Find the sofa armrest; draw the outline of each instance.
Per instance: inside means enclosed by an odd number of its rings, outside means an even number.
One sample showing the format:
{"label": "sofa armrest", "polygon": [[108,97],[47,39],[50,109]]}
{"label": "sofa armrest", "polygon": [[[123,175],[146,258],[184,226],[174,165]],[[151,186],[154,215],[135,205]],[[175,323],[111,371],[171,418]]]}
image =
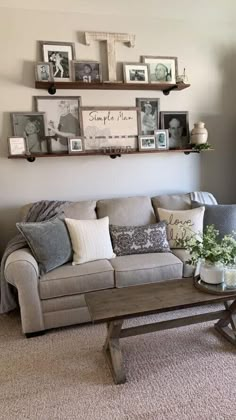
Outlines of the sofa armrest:
{"label": "sofa armrest", "polygon": [[43,318],[40,299],[38,290],[39,272],[39,268],[37,262],[28,248],[24,248],[13,252],[8,258],[7,258],[4,271],[7,282],[13,285],[17,288],[21,315],[22,327],[23,332],[26,333],[35,332],[44,330]]}

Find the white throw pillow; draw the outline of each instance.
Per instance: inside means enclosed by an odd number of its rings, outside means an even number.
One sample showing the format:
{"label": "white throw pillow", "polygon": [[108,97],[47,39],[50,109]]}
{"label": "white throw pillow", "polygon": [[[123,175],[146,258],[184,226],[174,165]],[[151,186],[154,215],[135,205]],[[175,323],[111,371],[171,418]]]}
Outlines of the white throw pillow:
{"label": "white throw pillow", "polygon": [[72,244],[73,252],[73,265],[85,263],[91,261],[102,259],[108,259],[112,258],[116,256],[113,252],[109,230],[109,218],[105,216],[104,218],[95,220],[78,220],[67,218],[65,219],[69,232]]}
{"label": "white throw pillow", "polygon": [[181,248],[176,243],[176,239],[183,238],[188,239],[194,234],[202,234],[203,230],[203,222],[205,207],[199,207],[199,208],[187,210],[177,210],[177,211],[160,208],[157,209],[160,221],[166,221],[167,225],[167,236],[170,248]]}

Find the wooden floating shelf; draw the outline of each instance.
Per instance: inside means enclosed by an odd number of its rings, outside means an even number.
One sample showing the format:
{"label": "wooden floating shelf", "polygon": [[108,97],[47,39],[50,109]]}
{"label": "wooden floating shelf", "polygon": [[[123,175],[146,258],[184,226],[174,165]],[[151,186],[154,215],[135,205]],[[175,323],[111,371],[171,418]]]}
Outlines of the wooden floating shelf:
{"label": "wooden floating shelf", "polygon": [[71,89],[78,90],[82,89],[103,90],[142,90],[163,91],[163,93],[167,95],[171,91],[180,91],[189,87],[191,85],[182,83],[174,84],[164,83],[166,84],[144,83],[134,83],[112,82],[88,83],[71,81],[67,82],[49,82],[35,81],[35,89],[45,89],[52,94],[56,93],[56,89]]}

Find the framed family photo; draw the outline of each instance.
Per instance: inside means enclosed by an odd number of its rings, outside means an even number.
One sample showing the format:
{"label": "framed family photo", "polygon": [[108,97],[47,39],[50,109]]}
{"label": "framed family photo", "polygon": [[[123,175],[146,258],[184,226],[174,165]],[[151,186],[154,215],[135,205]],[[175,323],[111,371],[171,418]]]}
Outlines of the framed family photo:
{"label": "framed family photo", "polygon": [[162,150],[166,150],[169,149],[169,135],[168,130],[155,130],[155,135],[156,149]]}
{"label": "framed family photo", "polygon": [[97,62],[85,61],[72,61],[72,68],[73,80],[81,82],[90,83],[94,83],[98,82],[98,83],[102,81],[102,74],[101,63]]}
{"label": "framed family photo", "polygon": [[142,60],[143,62],[148,64],[149,66],[149,71],[150,83],[170,83],[174,84],[176,83],[176,79],[178,72],[178,68],[177,57],[155,56],[142,56]]}
{"label": "framed family photo", "polygon": [[183,149],[189,147],[189,115],[188,111],[178,111],[169,112],[165,111],[160,113],[161,117],[161,128],[168,130],[169,134],[169,149]]}
{"label": "framed family photo", "polygon": [[65,42],[41,41],[39,41],[41,47],[42,57],[44,61],[52,64],[53,68],[53,77],[55,81],[68,81],[72,80],[71,65],[71,61],[75,59],[75,43]]}
{"label": "framed family photo", "polygon": [[158,129],[159,127],[159,120],[160,102],[159,98],[136,98],[136,105],[138,109],[138,131],[140,135],[154,135],[154,131]]}
{"label": "framed family photo", "polygon": [[45,113],[47,117],[47,131],[49,136],[53,136],[50,140],[50,152],[54,153],[68,151],[68,138],[80,136],[80,109],[81,97],[73,96],[57,96],[53,97],[45,96],[39,96],[34,98],[37,111]]}
{"label": "framed family photo", "polygon": [[139,136],[138,141],[139,139],[139,151],[147,151],[154,150],[156,149],[155,136],[151,136],[152,135],[148,136]]}
{"label": "framed family photo", "polygon": [[83,153],[84,151],[84,142],[82,137],[76,137],[72,138],[69,138],[68,141],[68,150],[69,154],[78,153]]}
{"label": "framed family photo", "polygon": [[53,75],[53,67],[52,63],[42,62],[37,62],[35,66],[35,79],[36,81],[49,82],[54,80]]}
{"label": "framed family photo", "polygon": [[9,154],[10,156],[23,155],[27,153],[27,148],[26,141],[24,137],[9,137],[8,140],[8,148]]}
{"label": "framed family photo", "polygon": [[148,83],[149,81],[148,67],[146,64],[132,63],[124,63],[123,66],[124,83]]}
{"label": "framed family photo", "polygon": [[11,113],[11,118],[13,134],[16,137],[25,137],[27,150],[31,154],[39,154],[48,152],[47,143],[45,137],[47,134],[46,113],[42,112],[31,112],[27,113],[23,112],[18,112],[14,113]]}

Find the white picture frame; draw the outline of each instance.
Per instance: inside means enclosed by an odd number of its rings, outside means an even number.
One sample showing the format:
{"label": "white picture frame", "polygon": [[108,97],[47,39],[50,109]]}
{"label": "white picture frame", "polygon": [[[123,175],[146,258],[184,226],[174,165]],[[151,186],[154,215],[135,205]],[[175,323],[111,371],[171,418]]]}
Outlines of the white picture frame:
{"label": "white picture frame", "polygon": [[12,136],[13,137],[8,137],[8,148],[9,156],[12,156],[23,155],[27,154],[27,147],[26,142],[24,137]]}
{"label": "white picture frame", "polygon": [[138,137],[139,149],[139,151],[143,151],[143,152],[147,151],[151,151],[156,150],[156,146],[155,137],[154,135],[142,135]]}
{"label": "white picture frame", "polygon": [[168,150],[169,148],[169,135],[168,130],[160,129],[154,131],[156,145],[156,149],[159,150]]}
{"label": "white picture frame", "polygon": [[123,63],[123,70],[124,82],[126,83],[145,84],[149,83],[149,68],[147,64],[137,63]]}
{"label": "white picture frame", "polygon": [[42,59],[46,62],[52,63],[53,67],[53,76],[55,81],[72,81],[72,73],[71,64],[72,60],[75,60],[75,44],[71,42],[42,41],[39,41],[42,55]]}

